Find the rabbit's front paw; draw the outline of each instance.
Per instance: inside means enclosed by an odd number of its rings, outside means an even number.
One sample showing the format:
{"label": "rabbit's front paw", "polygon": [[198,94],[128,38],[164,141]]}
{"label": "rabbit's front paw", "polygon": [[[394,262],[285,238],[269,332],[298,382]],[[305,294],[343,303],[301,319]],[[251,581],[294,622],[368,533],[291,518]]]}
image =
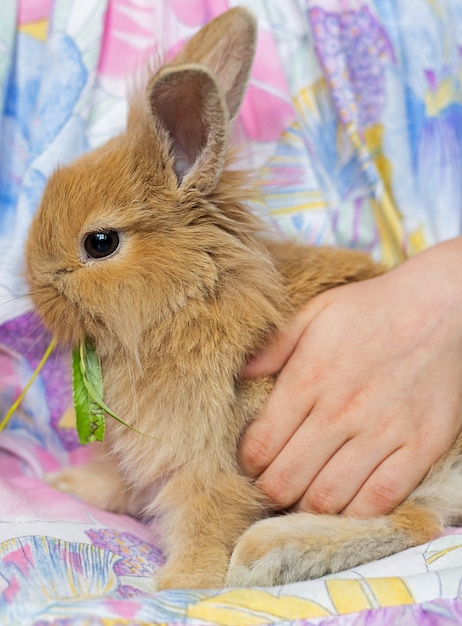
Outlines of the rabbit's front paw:
{"label": "rabbit's front paw", "polygon": [[130,512],[130,500],[127,496],[126,487],[118,477],[99,474],[97,469],[91,465],[82,465],[73,467],[65,468],[57,472],[46,474],[43,479],[51,486],[58,490],[76,497],[98,508],[119,513],[125,513]]}
{"label": "rabbit's front paw", "polygon": [[69,468],[65,468],[56,472],[49,473],[44,475],[44,481],[54,488],[62,492],[75,496],[84,501],[90,502],[92,486],[87,484],[86,479],[87,471],[83,472],[80,467],[71,467]]}

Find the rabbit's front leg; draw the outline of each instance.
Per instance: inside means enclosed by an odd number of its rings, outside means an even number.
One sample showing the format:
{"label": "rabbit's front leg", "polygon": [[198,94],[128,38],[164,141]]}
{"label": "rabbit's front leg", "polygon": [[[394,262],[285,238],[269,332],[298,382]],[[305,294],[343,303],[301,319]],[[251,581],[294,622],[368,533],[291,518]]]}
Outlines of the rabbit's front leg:
{"label": "rabbit's front leg", "polygon": [[262,507],[259,502],[257,492],[247,479],[237,474],[210,473],[194,472],[190,468],[181,470],[166,484],[152,506],[153,511],[160,513],[163,545],[167,558],[167,562],[156,575],[155,584],[156,589],[186,588],[218,588],[223,586],[231,553],[238,538],[249,526],[261,516]]}

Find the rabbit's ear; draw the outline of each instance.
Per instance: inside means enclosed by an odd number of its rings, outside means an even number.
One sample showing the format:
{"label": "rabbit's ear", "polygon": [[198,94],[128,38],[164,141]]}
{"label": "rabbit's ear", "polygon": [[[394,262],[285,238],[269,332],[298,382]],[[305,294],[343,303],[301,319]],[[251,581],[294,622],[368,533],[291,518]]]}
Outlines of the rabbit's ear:
{"label": "rabbit's ear", "polygon": [[248,82],[256,45],[256,20],[249,11],[241,7],[236,7],[223,13],[203,27],[170,62],[154,75],[148,85],[147,95],[151,112],[159,129],[167,131],[170,152],[173,157],[173,166],[179,185],[184,188],[193,187],[208,194],[216,185],[223,169],[227,145],[229,120],[237,114]]}
{"label": "rabbit's ear", "polygon": [[179,185],[184,188],[193,187],[207,194],[216,186],[223,169],[227,146],[228,124],[228,112],[220,89],[214,77],[205,67],[190,64],[178,67],[170,66],[160,70],[148,86],[147,95],[154,120],[163,134],[167,132],[170,153],[173,158],[173,166]]}
{"label": "rabbit's ear", "polygon": [[238,111],[246,89],[255,52],[257,33],[257,26],[256,19],[250,11],[242,7],[235,7],[223,13],[207,24],[194,36],[188,41],[184,47],[170,63],[177,65],[188,63],[200,64],[207,67],[216,77],[223,91],[230,119],[234,118]]}

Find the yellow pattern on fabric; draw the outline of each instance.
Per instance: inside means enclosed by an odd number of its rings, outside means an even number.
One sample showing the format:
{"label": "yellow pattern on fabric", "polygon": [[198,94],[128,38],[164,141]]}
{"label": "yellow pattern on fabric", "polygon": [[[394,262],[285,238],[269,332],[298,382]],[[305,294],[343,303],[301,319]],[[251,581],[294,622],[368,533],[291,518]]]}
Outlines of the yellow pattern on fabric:
{"label": "yellow pattern on fabric", "polygon": [[76,429],[76,418],[75,411],[73,405],[67,408],[58,421],[58,425],[60,429]]}
{"label": "yellow pattern on fabric", "polygon": [[398,228],[394,214],[395,207],[386,194],[384,194],[379,203],[376,199],[371,199],[373,210],[381,244],[381,262],[388,267],[392,267],[405,260],[406,256],[404,253],[401,243],[397,238],[398,234],[397,232]]}
{"label": "yellow pattern on fabric", "polygon": [[415,601],[410,591],[406,585],[403,579],[396,577],[391,577],[389,578],[370,578],[366,580],[367,583],[375,597],[379,606],[384,607],[411,604]]}
{"label": "yellow pattern on fabric", "polygon": [[313,116],[315,120],[319,123],[321,122],[321,116],[318,102],[328,93],[328,88],[326,78],[320,78],[308,87],[301,90],[298,98],[294,100],[294,105],[299,115],[303,117],[305,116],[302,105],[306,107]]}
{"label": "yellow pattern on fabric", "polygon": [[[271,214],[275,216],[293,213],[297,213],[301,211],[310,210],[314,210],[326,208],[326,203],[321,200],[317,202],[304,203],[293,205],[283,208],[272,210]],[[282,199],[284,198],[284,194],[280,194],[278,197]],[[294,194],[291,195],[294,196]]]}
{"label": "yellow pattern on fabric", "polygon": [[428,566],[438,559],[446,555],[454,550],[461,549],[462,545],[459,544],[454,546],[450,546],[446,548],[445,549],[433,554],[430,556],[425,558],[425,561]]}
{"label": "yellow pattern on fabric", "polygon": [[382,181],[387,189],[391,189],[392,185],[392,166],[390,162],[383,153],[382,142],[384,129],[382,124],[374,124],[366,129],[364,133],[365,140],[370,156],[374,161]]}
{"label": "yellow pattern on fabric", "polygon": [[293,596],[283,596],[277,597],[265,591],[256,589],[238,589],[223,592],[189,606],[187,613],[188,617],[211,622],[225,626],[253,626],[274,621],[321,617],[329,615],[328,611],[316,602]]}
{"label": "yellow pattern on fabric", "polygon": [[354,613],[362,610],[400,605],[413,603],[414,599],[412,595],[402,579],[397,577],[391,577],[389,578],[345,579],[335,579],[327,580],[326,584],[332,601],[338,614]]}
{"label": "yellow pattern on fabric", "polygon": [[40,41],[44,42],[47,40],[48,28],[48,19],[44,19],[33,22],[24,23],[18,27],[19,32],[29,35]]}
{"label": "yellow pattern on fabric", "polygon": [[436,90],[427,90],[425,97],[425,102],[426,114],[430,117],[435,117],[439,116],[441,112],[456,102],[460,102],[461,98],[459,92],[459,88],[457,83],[453,77],[448,77],[440,82]]}
{"label": "yellow pattern on fabric", "polygon": [[421,226],[410,234],[408,238],[409,248],[409,256],[413,256],[412,255],[422,251],[428,247],[428,242],[425,236],[424,230],[422,226]]}
{"label": "yellow pattern on fabric", "polygon": [[383,125],[376,124],[365,130],[364,139],[370,157],[373,161],[382,183],[382,192],[380,197],[372,201],[373,207],[382,247],[381,259],[385,265],[391,267],[401,262],[406,258],[404,234],[402,223],[402,216],[397,207],[392,194],[392,165],[384,154],[382,149]]}
{"label": "yellow pattern on fabric", "polygon": [[[101,620],[101,626],[134,626],[135,623],[138,626],[153,626],[153,622],[148,622],[142,621],[138,619],[135,622],[131,619],[114,619],[111,617],[102,617]],[[156,626],[168,626],[168,622],[156,622]]]}
{"label": "yellow pattern on fabric", "polygon": [[328,591],[337,613],[342,614],[347,613],[351,613],[371,608],[371,605],[364,591],[360,580],[340,579],[333,579],[325,581]]}

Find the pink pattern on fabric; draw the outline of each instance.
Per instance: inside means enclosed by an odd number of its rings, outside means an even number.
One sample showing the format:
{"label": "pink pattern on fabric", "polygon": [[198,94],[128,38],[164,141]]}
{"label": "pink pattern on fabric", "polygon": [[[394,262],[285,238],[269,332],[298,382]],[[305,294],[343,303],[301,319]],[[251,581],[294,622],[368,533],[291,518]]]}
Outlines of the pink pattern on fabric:
{"label": "pink pattern on fabric", "polygon": [[19,0],[18,3],[17,13],[18,17],[18,24],[30,23],[49,18],[53,4],[53,0],[34,0],[32,3],[31,0]]}
{"label": "pink pattern on fabric", "polygon": [[271,32],[260,29],[258,36],[256,52],[252,72],[252,77],[260,82],[267,84],[284,94],[289,101],[290,93],[285,73],[282,67],[276,43]]}
{"label": "pink pattern on fabric", "polygon": [[278,140],[282,132],[286,128],[293,122],[295,115],[292,105],[261,87],[257,87],[251,84],[248,89],[245,99],[241,108],[241,112],[240,117],[248,139],[262,141],[274,141]]}
{"label": "pink pattern on fabric", "polygon": [[20,587],[19,582],[16,576],[12,576],[9,583],[8,587],[4,591],[2,595],[7,602],[11,603],[14,598],[18,593],[20,591]]}
{"label": "pink pattern on fabric", "polygon": [[31,549],[29,545],[25,545],[19,549],[13,551],[3,557],[3,562],[6,564],[13,563],[21,572],[25,576],[26,576],[30,567],[34,567],[35,565],[33,558]]}
{"label": "pink pattern on fabric", "polygon": [[154,2],[151,6],[137,6],[129,0],[109,0],[108,6],[105,18],[103,39],[98,69],[98,73],[114,78],[123,78],[130,75],[137,69],[143,66],[147,59],[153,56],[156,50],[156,46],[152,32],[152,25],[156,17],[156,6]]}
{"label": "pink pattern on fabric", "polygon": [[201,26],[229,8],[229,4],[228,0],[189,0],[186,2],[183,0],[170,0],[170,4],[179,20],[189,26]]}
{"label": "pink pattern on fabric", "polygon": [[266,142],[277,141],[284,129],[291,125],[295,118],[295,112],[291,102],[290,93],[285,74],[281,65],[277,47],[272,34],[264,30],[259,33],[254,64],[252,69],[251,80],[245,99],[242,106],[240,115],[247,139]]}
{"label": "pink pattern on fabric", "polygon": [[135,619],[139,610],[142,606],[141,604],[133,601],[134,600],[126,601],[115,600],[110,598],[108,599],[104,599],[104,604],[108,609],[119,617],[126,619]]}

